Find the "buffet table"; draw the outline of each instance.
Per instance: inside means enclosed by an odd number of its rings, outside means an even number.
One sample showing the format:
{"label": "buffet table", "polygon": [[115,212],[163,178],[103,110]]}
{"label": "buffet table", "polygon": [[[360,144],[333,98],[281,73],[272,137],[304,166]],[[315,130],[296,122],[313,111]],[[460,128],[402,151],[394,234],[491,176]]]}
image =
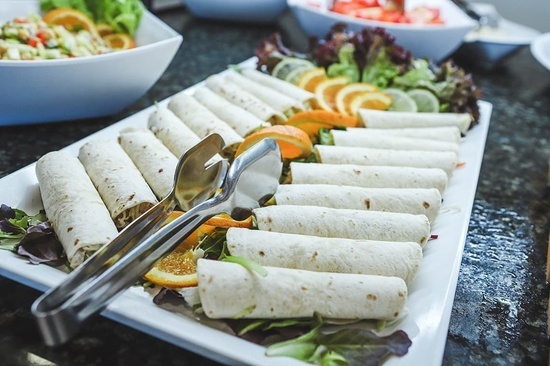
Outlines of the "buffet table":
{"label": "buffet table", "polygon": [[[498,68],[490,71],[472,69],[475,82],[483,91],[483,99],[493,104],[491,124],[463,257],[443,361],[443,365],[548,365],[550,340],[547,331],[548,286],[546,280],[546,267],[550,214],[550,186],[548,182],[548,163],[550,155],[550,72],[537,63],[526,47]],[[182,46],[168,70],[151,90],[129,108],[114,116],[87,120],[24,126],[0,127],[0,178],[36,161],[44,153],[62,148],[203,80],[207,76],[251,57],[259,41],[274,31],[280,31],[286,43],[294,48],[305,48],[308,40],[299,30],[291,15],[287,14],[276,24],[263,26],[194,20],[182,7],[162,11],[157,14],[185,37]],[[0,276],[0,364],[8,365],[218,365],[207,356],[195,354],[97,315],[86,324],[79,336],[67,344],[57,348],[48,348],[43,343],[29,308],[40,292]]]}

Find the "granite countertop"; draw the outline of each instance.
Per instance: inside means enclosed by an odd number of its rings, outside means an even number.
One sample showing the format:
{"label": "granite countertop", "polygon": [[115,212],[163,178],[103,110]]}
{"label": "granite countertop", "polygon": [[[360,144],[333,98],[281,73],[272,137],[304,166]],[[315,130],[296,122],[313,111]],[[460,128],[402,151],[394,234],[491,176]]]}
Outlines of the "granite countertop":
{"label": "granite countertop", "polygon": [[[550,72],[537,63],[525,47],[498,68],[491,71],[472,70],[476,84],[482,88],[485,100],[493,104],[491,124],[463,257],[443,361],[443,365],[548,365],[550,339],[547,333],[548,286],[546,280],[546,260],[550,214],[550,188],[547,184],[548,161],[550,154]],[[154,87],[136,103],[121,113],[105,118],[28,126],[0,127],[0,178],[34,162],[48,151],[57,150],[202,80],[207,76],[250,57],[259,40],[278,29],[289,46],[304,48],[308,40],[296,28],[293,18],[287,13],[278,24],[259,26],[195,20],[180,8],[161,12],[159,16],[184,36],[184,42],[173,63]],[[78,337],[57,349],[44,346],[29,308],[40,292],[0,276],[0,365],[218,365],[210,360],[99,316],[87,323]]]}

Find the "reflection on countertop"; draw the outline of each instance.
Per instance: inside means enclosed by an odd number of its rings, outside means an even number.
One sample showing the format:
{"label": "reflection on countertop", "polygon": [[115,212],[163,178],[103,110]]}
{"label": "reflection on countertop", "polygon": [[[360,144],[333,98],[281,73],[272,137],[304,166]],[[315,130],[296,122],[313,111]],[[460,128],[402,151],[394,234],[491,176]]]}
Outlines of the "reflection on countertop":
{"label": "reflection on countertop", "polygon": [[[485,154],[465,248],[443,361],[443,365],[548,365],[549,339],[547,329],[548,286],[546,282],[546,258],[550,217],[550,189],[547,185],[547,166],[550,155],[550,73],[537,63],[526,48],[491,72],[473,71],[474,79],[484,92],[484,99],[493,104],[493,114]],[[19,127],[0,127],[0,178],[35,161],[44,153],[61,148],[202,80],[207,76],[250,57],[260,39],[279,29],[293,47],[303,47],[308,43],[287,13],[279,24],[262,26],[193,20],[182,8],[163,12],[158,15],[184,36],[184,42],[173,63],[154,88],[130,108],[116,116],[83,121]],[[88,322],[80,336],[66,345],[52,349],[44,346],[29,310],[32,303],[41,293],[16,282],[0,277],[0,349],[1,365],[218,365],[204,357],[179,348],[99,316]]]}

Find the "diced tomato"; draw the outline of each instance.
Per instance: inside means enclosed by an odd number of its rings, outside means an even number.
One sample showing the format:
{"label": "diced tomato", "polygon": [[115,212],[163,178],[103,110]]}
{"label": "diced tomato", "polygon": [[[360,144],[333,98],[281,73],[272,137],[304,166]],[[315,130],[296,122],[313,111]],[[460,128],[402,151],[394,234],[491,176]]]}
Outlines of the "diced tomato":
{"label": "diced tomato", "polygon": [[38,32],[37,35],[38,39],[44,44],[48,41],[49,37],[47,33],[42,31],[40,32]]}
{"label": "diced tomato", "polygon": [[40,41],[40,40],[36,38],[32,38],[28,40],[27,43],[30,46],[36,48],[38,44]]}

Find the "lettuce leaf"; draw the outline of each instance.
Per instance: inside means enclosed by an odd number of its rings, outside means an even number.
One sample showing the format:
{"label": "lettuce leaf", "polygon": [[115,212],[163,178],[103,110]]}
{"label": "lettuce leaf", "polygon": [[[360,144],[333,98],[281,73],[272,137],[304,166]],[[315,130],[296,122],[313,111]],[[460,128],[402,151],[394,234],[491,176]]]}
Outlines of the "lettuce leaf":
{"label": "lettuce leaf", "polygon": [[139,24],[145,7],[141,0],[40,0],[41,11],[46,12],[58,8],[73,8],[82,11],[92,18],[96,24],[108,24],[117,32],[127,33],[133,37]]}

